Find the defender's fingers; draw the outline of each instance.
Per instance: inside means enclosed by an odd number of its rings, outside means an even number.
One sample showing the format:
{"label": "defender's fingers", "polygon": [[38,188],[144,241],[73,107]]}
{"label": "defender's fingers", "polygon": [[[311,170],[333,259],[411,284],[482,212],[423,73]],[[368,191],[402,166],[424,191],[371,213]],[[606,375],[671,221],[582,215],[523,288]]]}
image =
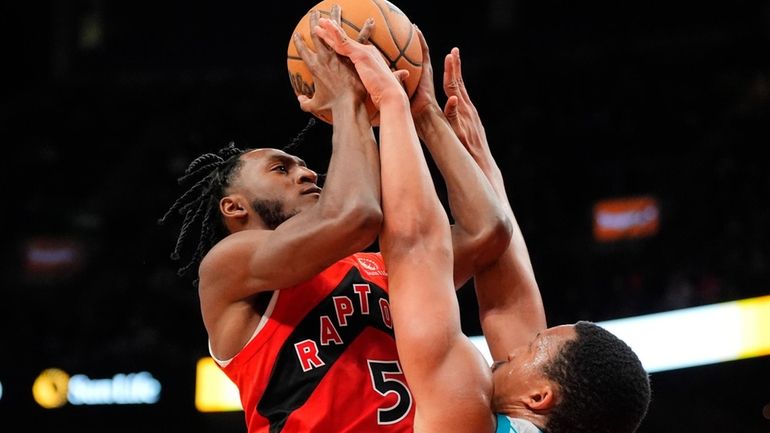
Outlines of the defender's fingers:
{"label": "defender's fingers", "polygon": [[457,89],[456,84],[456,78],[454,57],[452,53],[445,55],[444,65],[443,80],[443,88],[445,93],[448,97],[456,94]]}
{"label": "defender's fingers", "polygon": [[458,47],[452,47],[451,54],[453,58],[454,68],[456,77],[461,83],[463,82],[462,71],[462,63],[460,55],[460,51]]}
{"label": "defender's fingers", "polygon": [[372,32],[375,24],[374,19],[370,17],[365,22],[357,37],[357,42],[364,44],[368,42]]}
{"label": "defender's fingers", "polygon": [[444,108],[444,113],[448,120],[452,123],[457,117],[458,96],[453,95],[448,98]]}
{"label": "defender's fingers", "polygon": [[320,18],[319,25],[315,30],[319,37],[328,45],[339,54],[347,56],[351,50],[350,43],[351,41],[343,30],[331,20],[324,18]]}
{"label": "defender's fingers", "polygon": [[460,55],[460,51],[458,47],[454,47],[451,51],[451,54],[453,58],[453,67],[455,78],[457,82],[460,95],[464,100],[468,101],[469,98],[462,74],[462,64]]}
{"label": "defender's fingers", "polygon": [[336,23],[341,25],[341,9],[340,5],[335,3],[334,5],[333,3],[330,13],[330,19]]}

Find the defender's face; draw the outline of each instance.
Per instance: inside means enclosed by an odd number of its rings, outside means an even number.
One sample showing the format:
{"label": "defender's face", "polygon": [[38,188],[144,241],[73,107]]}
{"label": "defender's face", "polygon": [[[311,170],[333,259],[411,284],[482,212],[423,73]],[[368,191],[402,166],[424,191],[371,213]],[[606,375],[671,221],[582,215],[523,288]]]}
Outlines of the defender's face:
{"label": "defender's face", "polygon": [[563,325],[542,330],[528,344],[516,348],[508,356],[506,360],[495,362],[492,367],[493,373],[495,400],[501,399],[507,401],[528,395],[531,390],[548,380],[543,371],[545,366],[557,355],[565,343],[576,338],[577,334],[573,325]]}
{"label": "defender's face", "polygon": [[320,196],[321,188],[316,185],[318,175],[307,167],[302,159],[277,149],[263,148],[248,152],[241,156],[243,163],[236,181],[231,186],[231,192],[236,192],[244,195],[251,204],[257,201],[266,201],[279,203],[284,214],[290,217],[316,203]]}

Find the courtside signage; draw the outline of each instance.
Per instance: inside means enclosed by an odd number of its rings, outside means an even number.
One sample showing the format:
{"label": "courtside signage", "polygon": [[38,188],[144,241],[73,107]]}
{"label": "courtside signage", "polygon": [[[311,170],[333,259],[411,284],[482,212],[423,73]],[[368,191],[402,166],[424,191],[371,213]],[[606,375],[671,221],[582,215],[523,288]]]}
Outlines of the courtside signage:
{"label": "courtside signage", "polygon": [[145,371],[132,373],[119,373],[107,378],[92,378],[84,374],[77,374],[71,375],[61,369],[52,368],[42,371],[34,382],[32,388],[33,397],[36,403],[47,410],[61,407],[67,404],[78,405],[125,405],[154,404],[159,401],[162,387],[160,381],[153,377],[151,373]]}

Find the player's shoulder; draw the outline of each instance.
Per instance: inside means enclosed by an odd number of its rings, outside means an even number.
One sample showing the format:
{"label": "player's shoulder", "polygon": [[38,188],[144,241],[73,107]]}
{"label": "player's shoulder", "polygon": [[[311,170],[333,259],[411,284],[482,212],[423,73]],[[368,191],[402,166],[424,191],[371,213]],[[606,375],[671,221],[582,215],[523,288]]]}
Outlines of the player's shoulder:
{"label": "player's shoulder", "polygon": [[[229,235],[218,242],[208,251],[202,259],[198,269],[199,283],[199,289],[202,303],[206,293],[220,300],[237,300],[244,299],[250,294],[265,290],[260,279],[253,278],[250,264],[255,250],[265,246],[265,240],[269,234],[267,230],[244,230]],[[228,292],[231,296],[224,295]]]}
{"label": "player's shoulder", "polygon": [[243,261],[248,260],[254,250],[262,247],[271,231],[267,230],[244,230],[230,234],[215,244],[203,257],[200,266],[200,274],[219,271],[230,268],[235,265],[240,265]]}

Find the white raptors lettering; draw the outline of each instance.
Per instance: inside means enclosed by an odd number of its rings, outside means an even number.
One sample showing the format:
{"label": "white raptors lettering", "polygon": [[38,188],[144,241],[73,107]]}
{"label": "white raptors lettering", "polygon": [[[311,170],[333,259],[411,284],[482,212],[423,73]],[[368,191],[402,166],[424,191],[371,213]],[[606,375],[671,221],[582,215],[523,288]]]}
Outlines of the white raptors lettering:
{"label": "white raptors lettering", "polygon": [[303,371],[306,372],[326,364],[319,356],[319,346],[340,345],[345,344],[338,328],[348,326],[350,318],[355,315],[364,316],[369,316],[372,307],[379,309],[383,325],[392,330],[392,323],[389,303],[386,298],[375,295],[376,299],[371,299],[372,293],[370,284],[353,284],[353,291],[352,296],[345,295],[332,297],[334,315],[323,315],[319,317],[319,340],[307,339],[294,344],[295,351]]}

